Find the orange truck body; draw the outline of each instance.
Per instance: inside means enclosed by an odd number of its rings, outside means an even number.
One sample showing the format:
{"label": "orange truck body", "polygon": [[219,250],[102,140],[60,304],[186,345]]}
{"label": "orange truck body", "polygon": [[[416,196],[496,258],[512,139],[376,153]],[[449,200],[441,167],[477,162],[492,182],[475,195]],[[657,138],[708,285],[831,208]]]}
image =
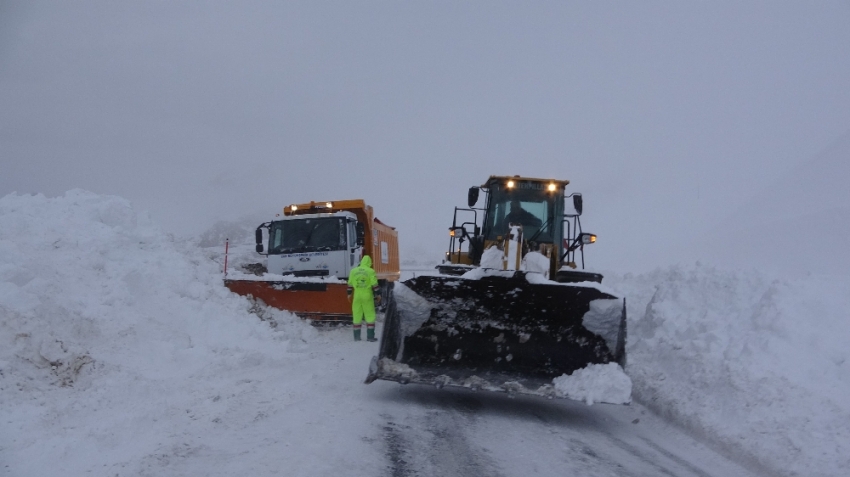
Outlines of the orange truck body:
{"label": "orange truck body", "polygon": [[[341,282],[347,280],[347,272],[337,272],[336,280],[329,277],[300,278],[296,276],[287,276],[280,280],[266,277],[231,279],[225,278],[225,285],[235,293],[261,300],[269,306],[292,312],[304,318],[319,322],[351,323],[351,306],[347,299],[347,285]],[[346,251],[351,253],[350,262],[346,258],[345,271],[358,265],[363,255],[371,256],[374,269],[384,292],[387,283],[400,279],[400,266],[398,244],[398,232],[375,217],[374,210],[361,199],[328,202],[313,202],[286,206],[283,210],[284,220],[323,218],[345,216],[348,221],[356,219],[357,226],[362,228],[362,245]],[[350,214],[338,214],[345,211]],[[293,254],[297,256],[310,254]],[[275,221],[263,225],[268,226]]]}

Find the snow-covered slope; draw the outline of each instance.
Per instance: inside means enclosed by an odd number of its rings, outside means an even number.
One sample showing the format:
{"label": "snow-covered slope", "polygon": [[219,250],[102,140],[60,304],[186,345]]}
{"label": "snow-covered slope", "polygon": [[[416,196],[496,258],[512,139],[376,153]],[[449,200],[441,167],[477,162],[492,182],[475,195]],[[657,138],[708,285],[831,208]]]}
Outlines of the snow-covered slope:
{"label": "snow-covered slope", "polygon": [[640,276],[606,277],[608,285],[621,290],[627,297],[629,324],[627,372],[633,380],[635,400],[705,436],[738,457],[753,456],[766,466],[791,475],[820,476],[840,475],[850,468],[850,330],[850,279],[846,277],[774,278],[761,273],[721,270],[698,264],[693,267],[664,269]]}
{"label": "snow-covered slope", "polygon": [[[85,475],[93,462],[110,464],[102,475],[143,475],[144,459],[167,458],[175,452],[230,452],[232,445],[193,447],[190,433],[202,434],[226,416],[241,413],[240,404],[250,393],[252,375],[292,367],[301,354],[292,354],[318,336],[316,330],[286,312],[266,313],[281,332],[269,333],[269,325],[248,312],[249,304],[222,287],[220,265],[207,259],[198,248],[172,240],[120,198],[99,196],[83,191],[72,191],[59,198],[10,195],[0,200],[0,433],[0,459],[8,476]],[[175,422],[202,417],[194,426],[175,426]]]}
{"label": "snow-covered slope", "polygon": [[[280,455],[292,475],[375,475],[370,462],[380,457],[359,427],[370,428],[369,411],[360,416],[364,404],[347,399],[348,386],[360,386],[369,364],[319,356],[311,351],[320,346],[345,347],[338,356],[354,356],[353,342],[325,343],[336,335],[321,333],[288,313],[262,310],[264,322],[249,311],[250,303],[221,287],[221,261],[195,245],[166,235],[122,198],[72,191],[60,197],[10,195],[0,199],[0,457],[5,475],[164,475],[230,475],[246,471],[245,462],[271,462],[259,456]],[[842,476],[850,465],[850,387],[848,317],[850,290],[846,277],[777,278],[754,272],[726,271],[699,265],[662,270],[639,276],[607,274],[605,284],[627,296],[630,323],[628,372],[634,383],[635,398],[745,459],[756,459],[779,475]],[[351,367],[351,383],[325,382],[322,377],[328,367]],[[329,420],[310,423],[303,410],[316,407],[327,410]],[[326,425],[342,412],[350,429]],[[279,475],[280,469],[253,468],[256,475]]]}

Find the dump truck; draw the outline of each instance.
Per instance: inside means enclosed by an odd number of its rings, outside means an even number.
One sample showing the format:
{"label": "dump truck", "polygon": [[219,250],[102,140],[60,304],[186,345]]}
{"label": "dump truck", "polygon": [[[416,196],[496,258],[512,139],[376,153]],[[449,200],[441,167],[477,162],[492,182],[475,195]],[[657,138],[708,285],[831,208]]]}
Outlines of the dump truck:
{"label": "dump truck", "polygon": [[373,208],[361,199],[347,200],[293,204],[284,207],[283,215],[259,225],[255,232],[256,252],[266,257],[265,272],[258,276],[225,277],[225,285],[235,293],[261,300],[267,305],[292,312],[304,318],[323,323],[351,323],[351,306],[347,299],[347,279],[351,270],[358,266],[363,256],[370,256],[379,282],[383,303],[386,303],[389,284],[400,278],[397,230],[376,218]]}
{"label": "dump truck", "polygon": [[[603,275],[584,270],[584,247],[596,242],[596,235],[581,231],[583,201],[580,193],[565,194],[569,181],[512,176],[492,176],[482,185],[468,189],[468,207],[455,207],[448,251],[435,272],[392,285],[378,355],[371,360],[366,383],[381,380],[534,395],[561,398],[552,379],[592,365],[615,362],[625,367],[626,314],[625,299],[602,286]],[[481,191],[487,194],[482,207],[476,207]]]}

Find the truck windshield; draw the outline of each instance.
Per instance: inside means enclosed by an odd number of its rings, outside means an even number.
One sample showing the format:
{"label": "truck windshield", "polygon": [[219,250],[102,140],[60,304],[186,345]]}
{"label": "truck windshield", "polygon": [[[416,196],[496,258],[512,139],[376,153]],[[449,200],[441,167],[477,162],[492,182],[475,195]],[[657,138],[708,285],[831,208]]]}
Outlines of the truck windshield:
{"label": "truck windshield", "polygon": [[510,224],[518,224],[523,226],[523,235],[526,240],[533,236],[537,242],[552,242],[552,197],[542,189],[531,189],[509,190],[493,183],[490,188],[490,197],[486,222],[484,228],[485,239],[494,240],[506,234]]}
{"label": "truck windshield", "polygon": [[305,218],[273,222],[270,227],[269,246],[269,254],[298,253],[302,252],[342,250],[347,248],[346,228],[344,220],[339,218]]}

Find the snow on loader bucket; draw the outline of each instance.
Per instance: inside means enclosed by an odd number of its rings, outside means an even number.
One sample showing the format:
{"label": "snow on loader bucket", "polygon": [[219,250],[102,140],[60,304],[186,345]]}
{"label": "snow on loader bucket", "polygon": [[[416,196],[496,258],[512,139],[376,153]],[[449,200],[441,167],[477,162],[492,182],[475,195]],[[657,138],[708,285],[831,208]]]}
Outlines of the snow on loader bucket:
{"label": "snow on loader bucket", "polygon": [[558,283],[546,280],[539,274],[516,271],[478,269],[461,277],[439,276],[420,276],[395,285],[391,290],[379,353],[372,361],[366,383],[379,379],[407,383],[429,384],[438,387],[453,386],[482,390],[562,398],[553,385],[553,379],[593,364],[618,363],[624,366],[626,329],[625,300],[602,291],[593,283]]}

